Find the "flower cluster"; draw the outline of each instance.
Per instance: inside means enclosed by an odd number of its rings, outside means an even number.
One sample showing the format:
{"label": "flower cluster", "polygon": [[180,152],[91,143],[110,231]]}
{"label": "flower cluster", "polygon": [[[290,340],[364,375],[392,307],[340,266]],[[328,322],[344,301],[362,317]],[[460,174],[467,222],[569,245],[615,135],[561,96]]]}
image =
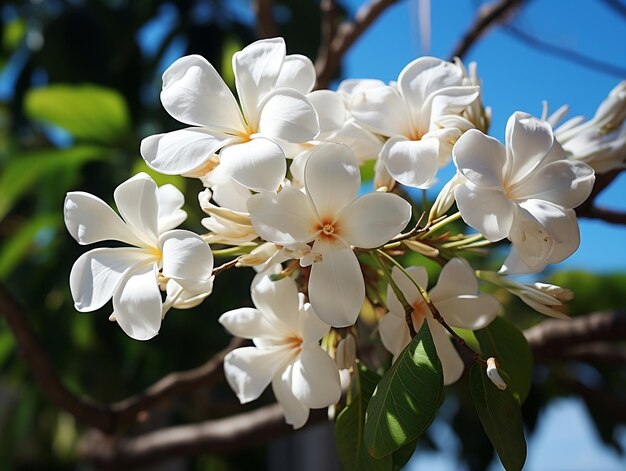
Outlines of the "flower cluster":
{"label": "flower cluster", "polygon": [[[206,235],[173,229],[186,220],[182,194],[169,184],[159,188],[147,174],[139,174],[119,186],[113,195],[121,218],[102,200],[83,192],[68,193],[65,203],[66,228],[81,245],[114,239],[132,247],[96,248],[77,259],[69,280],[77,310],[94,312],[113,298],[113,319],[131,337],[144,341],[156,335],[169,308],[193,308],[212,292],[214,277],[213,257],[230,256],[223,267],[253,267],[258,271],[250,289],[255,308],[244,307],[224,313],[218,320],[231,334],[252,340],[254,345],[233,350],[224,360],[226,379],[242,403],[257,399],[269,384],[294,429],[306,423],[310,408],[330,407],[342,397],[339,370],[352,368],[355,357],[361,359],[358,341],[362,323],[396,359],[426,322],[443,367],[445,385],[460,379],[464,369],[453,328],[476,330],[486,327],[502,310],[494,297],[481,292],[478,278],[464,253],[507,239],[511,248],[499,272],[479,272],[479,277],[513,292],[541,312],[562,317],[560,289],[551,285],[523,285],[507,277],[511,274],[535,273],[570,256],[580,244],[575,209],[591,194],[595,171],[605,171],[624,165],[614,157],[624,152],[625,83],[619,84],[589,123],[569,122],[552,130],[561,113],[543,120],[518,111],[508,121],[504,145],[486,134],[491,111],[483,106],[476,68],[425,56],[408,64],[390,85],[374,80],[346,80],[335,90],[314,90],[316,72],[309,58],[287,54],[284,40],[276,38],[254,42],[232,56],[237,99],[212,65],[200,56],[182,57],[163,73],[162,105],[171,116],[189,127],[144,138],[140,152],[150,168],[161,173],[199,179],[206,189],[199,195]],[[454,164],[457,174],[443,189],[432,208],[412,201],[402,187],[425,189],[435,184],[440,168]],[[360,166],[371,162],[377,191],[363,194]],[[428,272],[419,263],[429,258],[442,266],[430,291]],[[479,233],[441,232],[442,227],[460,219]],[[364,304],[380,323],[360,318]]]}

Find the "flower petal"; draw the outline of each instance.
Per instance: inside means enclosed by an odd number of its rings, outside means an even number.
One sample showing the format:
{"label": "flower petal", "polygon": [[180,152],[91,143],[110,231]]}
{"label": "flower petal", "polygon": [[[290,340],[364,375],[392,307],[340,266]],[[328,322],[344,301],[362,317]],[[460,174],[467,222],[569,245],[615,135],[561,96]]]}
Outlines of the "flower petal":
{"label": "flower petal", "polygon": [[258,106],[264,98],[275,86],[285,59],[286,49],[284,41],[281,37],[256,41],[233,55],[232,62],[236,85],[243,111],[249,125],[255,127],[258,123]]}
{"label": "flower petal", "polygon": [[313,251],[322,254],[322,261],[312,265],[309,282],[309,299],[317,315],[326,323],[335,327],[344,327],[354,324],[357,319],[365,297],[365,286],[360,266],[356,256],[350,247],[317,239],[313,246]]}
{"label": "flower petal", "polygon": [[213,278],[213,257],[210,247],[201,237],[194,233],[184,230],[173,230],[165,233],[158,239],[158,246],[162,253],[162,273],[164,277],[173,279],[187,291],[198,293],[205,293],[212,290]]}
{"label": "flower petal", "polygon": [[444,385],[448,385],[458,381],[462,374],[464,369],[464,364],[451,339],[445,329],[435,320],[431,318],[427,318],[428,325],[435,345],[436,350],[442,365],[444,377]]}
{"label": "flower petal", "polygon": [[341,388],[337,365],[329,355],[315,343],[303,344],[300,356],[293,364],[291,390],[296,398],[309,408],[320,408],[327,407],[338,402],[341,395]]}
{"label": "flower petal", "polygon": [[394,88],[387,86],[381,86],[367,89],[353,93],[349,105],[349,110],[351,114],[362,126],[371,131],[388,137],[397,136],[402,136],[409,137],[411,134],[411,119],[405,104],[401,96]]}
{"label": "flower petal", "polygon": [[301,242],[307,243],[314,239],[319,230],[317,229],[318,219],[310,198],[298,190],[287,187],[277,194],[271,193],[260,193],[251,197],[248,202],[248,208],[253,226],[259,235],[267,241],[282,244]]}
{"label": "flower petal", "polygon": [[289,361],[293,352],[285,346],[264,348],[250,347],[238,348],[228,353],[224,358],[224,372],[228,383],[242,404],[252,401],[258,398],[270,383],[275,374]]}
{"label": "flower petal", "polygon": [[317,342],[329,332],[330,326],[321,320],[314,310],[310,303],[303,303],[301,299],[305,296],[300,293],[301,303],[299,318],[299,332],[304,342]]}
{"label": "flower petal", "polygon": [[258,309],[248,308],[240,308],[223,313],[217,321],[224,326],[231,335],[243,338],[251,339],[255,338],[272,339],[282,339],[282,334],[267,319]]}
{"label": "flower petal", "polygon": [[224,148],[220,154],[220,163],[214,172],[219,173],[219,180],[226,182],[230,178],[247,188],[256,191],[276,191],[285,176],[287,167],[283,152],[277,144],[268,139],[258,138],[248,142],[231,145]]}
{"label": "flower petal", "polygon": [[506,150],[504,146],[494,138],[488,136],[477,130],[469,130],[460,137],[453,149],[453,156],[454,162],[459,171],[474,184],[480,188],[491,189],[498,189],[503,188],[503,170],[506,160]]}
{"label": "flower petal", "polygon": [[319,124],[317,114],[314,107],[302,93],[292,89],[283,88],[275,90],[266,96],[264,101],[260,105],[260,112],[258,128],[258,134],[265,136],[286,141],[290,143],[302,143],[313,139],[319,132]]}
{"label": "flower petal", "polygon": [[158,286],[157,277],[158,273],[156,263],[139,269],[127,271],[120,283],[120,289],[116,290],[113,296],[113,304],[115,319],[124,332],[133,339],[140,340],[147,340],[157,335],[161,325],[162,317],[162,306],[161,293]]}
{"label": "flower petal", "polygon": [[[411,266],[404,270],[410,275],[411,279],[403,272],[396,267],[392,268],[392,278],[404,296],[407,302],[413,306],[423,303],[423,298],[415,284],[419,285],[426,290],[428,286],[428,273],[425,267]],[[404,318],[405,314],[404,308],[395,294],[391,285],[388,285],[387,294],[387,306],[390,311]]]}
{"label": "flower petal", "polygon": [[487,294],[479,294],[477,295],[459,295],[455,297],[450,297],[433,302],[442,316],[449,325],[460,328],[474,330],[480,329],[490,324],[497,315],[500,305],[494,297]]}
{"label": "flower petal", "polygon": [[305,165],[304,175],[306,192],[311,198],[321,222],[334,222],[342,209],[353,201],[358,191],[360,184],[360,175],[356,159],[348,147],[339,144],[327,143],[315,148],[311,153]]}
{"label": "flower petal", "polygon": [[[327,133],[341,130],[346,120],[346,112],[342,96],[339,93],[328,90],[318,90],[308,94],[307,98],[316,111],[318,116],[319,121],[320,133]],[[332,142],[337,142],[334,138]]]}
{"label": "flower petal", "polygon": [[407,140],[402,137],[393,137],[386,142],[381,151],[380,156],[383,160],[389,173],[394,179],[403,184],[412,187],[425,189],[430,187],[434,182],[434,178],[438,168],[439,141],[435,138],[430,138],[414,141]]}
{"label": "flower petal", "polygon": [[135,248],[98,248],[85,253],[78,258],[74,264],[70,273],[70,288],[76,309],[81,312],[89,312],[99,309],[111,299],[120,282],[127,271],[138,264],[149,261],[150,257],[144,250]]}
{"label": "flower petal", "polygon": [[279,88],[285,87],[294,89],[304,94],[309,93],[314,87],[316,80],[316,75],[314,66],[311,60],[306,56],[298,54],[295,54],[286,56],[281,69],[280,74],[274,87]]}
{"label": "flower petal", "polygon": [[285,337],[297,335],[300,331],[299,326],[299,301],[297,287],[295,281],[288,276],[274,282],[267,273],[262,273],[255,276],[251,285],[251,293],[253,302],[257,308],[271,325],[275,326],[275,329],[283,333]]}
{"label": "flower petal", "polygon": [[525,177],[543,161],[551,152],[554,141],[552,130],[549,124],[525,113],[516,112],[508,120],[506,130],[507,161],[504,172],[505,180],[511,185],[519,181]]}
{"label": "flower petal", "polygon": [[187,219],[187,213],[181,209],[184,204],[184,196],[176,187],[170,184],[167,184],[157,188],[158,214],[158,233],[161,234],[178,226]]}
{"label": "flower petal", "polygon": [[380,319],[378,328],[382,343],[387,350],[395,356],[397,356],[410,343],[411,339],[408,326],[404,318],[399,315],[389,312]]}
{"label": "flower petal", "polygon": [[120,214],[137,236],[149,246],[155,246],[158,235],[158,213],[157,186],[153,179],[148,175],[142,172],[119,185],[114,192],[114,198]]}
{"label": "flower petal", "polygon": [[476,278],[474,270],[464,258],[456,257],[448,262],[442,269],[436,285],[429,292],[431,298],[434,302],[462,295],[474,295],[478,293],[478,281]]}
{"label": "flower petal", "polygon": [[240,139],[234,137],[211,132],[203,128],[187,128],[167,133],[152,135],[142,140],[140,150],[142,156],[148,165],[160,173],[171,175],[182,175],[198,169],[207,163],[212,155],[224,146],[238,141]]}
{"label": "flower petal", "polygon": [[292,425],[294,429],[300,428],[306,424],[309,416],[309,408],[300,402],[293,394],[291,390],[293,366],[290,363],[281,373],[280,375],[276,375],[272,381],[272,386],[275,397],[281,406],[284,414],[286,423]]}
{"label": "flower petal", "polygon": [[342,238],[355,247],[366,248],[373,248],[383,245],[403,230],[411,218],[411,205],[400,196],[389,193],[370,193],[360,197],[346,207],[339,217],[336,229]]}
{"label": "flower petal", "polygon": [[219,74],[211,64],[202,57],[197,55],[189,55],[181,58],[174,62],[163,74],[163,86],[161,94],[161,102],[168,113],[177,120],[185,124],[204,126],[213,130],[225,132],[240,131],[244,129],[243,120],[237,103],[232,93]]}
{"label": "flower petal", "polygon": [[533,199],[544,200],[570,209],[578,206],[584,202],[590,194],[595,180],[594,172],[592,168],[581,162],[566,160],[560,160],[540,167],[530,177],[523,180],[515,187],[514,194],[517,199]]}
{"label": "flower petal", "polygon": [[482,189],[474,186],[470,189],[471,182],[466,184],[458,186],[454,190],[456,202],[463,219],[467,224],[480,232],[489,240],[493,242],[500,240],[509,236],[513,221],[515,210],[515,205],[510,201],[506,197],[502,191],[489,189]]}
{"label": "flower petal", "polygon": [[121,218],[115,213],[111,207],[98,197],[84,192],[71,192],[66,195],[64,206],[64,220],[69,233],[82,245],[108,240],[117,240],[133,245],[141,245],[142,241],[138,238]]}

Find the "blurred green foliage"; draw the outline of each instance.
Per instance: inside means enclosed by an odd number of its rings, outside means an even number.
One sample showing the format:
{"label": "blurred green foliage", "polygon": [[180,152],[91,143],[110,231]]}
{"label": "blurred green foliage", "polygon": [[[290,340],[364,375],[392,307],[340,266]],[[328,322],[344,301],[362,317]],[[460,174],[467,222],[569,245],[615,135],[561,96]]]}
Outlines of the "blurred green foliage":
{"label": "blurred green foliage", "polygon": [[[251,304],[248,293],[252,270],[222,273],[216,282],[213,295],[195,310],[170,312],[159,335],[149,342],[134,342],[108,320],[107,307],[91,315],[74,311],[67,281],[73,263],[84,250],[66,233],[61,213],[66,191],[88,191],[111,203],[114,188],[132,174],[147,170],[159,184],[173,183],[185,193],[189,217],[184,227],[201,232],[201,213],[195,200],[202,186],[194,180],[159,175],[148,170],[137,152],[143,136],[181,127],[159,107],[160,74],[178,55],[199,53],[215,65],[232,87],[234,80],[230,63],[231,54],[256,38],[251,5],[249,16],[242,14],[248,4],[223,0],[132,1],[128,0],[39,1],[7,0],[0,5],[0,74],[8,92],[0,98],[0,279],[26,308],[26,313],[53,365],[71,390],[104,401],[115,401],[136,393],[169,372],[197,366],[226,344],[228,338],[215,318],[227,310]],[[14,339],[5,324],[0,320],[0,469],[73,469],[76,444],[84,428],[44,398],[18,354]],[[560,273],[551,280],[578,293],[570,307],[572,315],[626,306],[626,275],[599,276],[586,273]],[[317,1],[280,0],[275,2],[279,31],[286,39],[290,53],[300,53],[314,58],[319,44],[319,6]],[[224,387],[199,393],[155,414],[149,421],[128,432],[222,416],[241,410],[233,394]],[[480,430],[466,381],[448,389],[458,407],[448,417],[462,442],[460,458],[472,469],[483,469],[493,457],[493,449]],[[533,376],[533,386],[524,407],[524,419],[532,431],[539,412],[554,398],[569,393],[562,380],[580,372],[563,364],[542,366]],[[188,461],[190,469],[248,469],[262,461],[264,451],[258,449],[229,456],[203,456]],[[626,373],[598,365],[583,380],[617,391],[626,391]],[[496,293],[507,306],[506,318],[525,328],[543,318],[530,312],[519,300]],[[595,403],[587,403],[603,440],[613,445],[617,420]],[[405,261],[424,264],[425,257],[410,253]],[[434,446],[427,436],[419,447]],[[430,265],[431,282],[439,268]],[[365,169],[363,178],[371,178],[372,168]]]}

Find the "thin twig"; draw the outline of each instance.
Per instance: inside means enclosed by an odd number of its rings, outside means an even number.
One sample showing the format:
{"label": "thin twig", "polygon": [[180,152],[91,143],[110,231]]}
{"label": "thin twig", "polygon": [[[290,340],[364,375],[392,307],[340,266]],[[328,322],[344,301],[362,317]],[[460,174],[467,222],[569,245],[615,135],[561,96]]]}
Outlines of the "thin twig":
{"label": "thin twig", "polygon": [[504,21],[512,11],[523,3],[523,0],[502,0],[486,5],[482,6],[479,10],[476,18],[459,42],[451,54],[450,61],[456,57],[463,58],[472,46],[485,34],[489,27],[498,22]]}
{"label": "thin twig", "polygon": [[279,35],[279,31],[273,16],[273,8],[274,4],[273,0],[257,0],[255,6],[257,34],[258,34],[259,38],[271,38]]}
{"label": "thin twig", "polygon": [[421,233],[428,231],[432,224],[432,221],[428,221],[424,227],[421,227],[421,223],[424,218],[426,213],[422,212],[418,220],[413,228],[408,232],[403,234],[399,234],[390,240],[389,243],[392,243],[400,241],[409,239]]}
{"label": "thin twig", "polygon": [[213,269],[212,273],[215,277],[224,271],[228,270],[228,269],[236,267],[238,262],[239,262],[240,257],[238,257],[217,267],[213,268]]}
{"label": "thin twig", "polygon": [[352,45],[385,10],[398,1],[396,0],[373,0],[360,8],[355,17],[354,21],[345,21],[339,26],[333,39],[327,47],[319,54],[315,64],[317,79],[316,89],[327,88],[333,76],[337,71],[342,58]]}

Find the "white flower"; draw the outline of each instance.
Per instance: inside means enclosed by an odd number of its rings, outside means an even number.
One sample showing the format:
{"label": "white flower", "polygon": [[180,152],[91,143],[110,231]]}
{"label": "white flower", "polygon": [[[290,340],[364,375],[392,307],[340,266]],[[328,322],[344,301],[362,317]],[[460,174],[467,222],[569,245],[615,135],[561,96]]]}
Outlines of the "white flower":
{"label": "white flower", "polygon": [[[319,133],[319,126],[316,111],[300,90],[310,88],[310,61],[302,56],[287,56],[283,38],[274,38],[255,42],[233,55],[233,67],[241,109],[228,87],[210,63],[196,54],[178,59],[164,73],[161,100],[165,109],[174,118],[193,127],[148,137],[141,142],[141,154],[149,165],[161,173],[202,175],[210,172],[211,185],[228,182],[231,178],[249,189],[275,191],[285,175],[286,165],[284,154],[276,140],[297,143],[309,141]],[[219,152],[219,166],[214,155]]]}
{"label": "white flower", "polygon": [[[134,247],[97,248],[82,255],[74,264],[70,276],[70,286],[76,309],[82,312],[90,312],[100,308],[113,297],[114,318],[128,336],[142,341],[153,337],[158,333],[164,313],[171,306],[190,307],[211,293],[213,280],[213,258],[209,246],[196,234],[183,230],[172,230],[186,219],[186,213],[180,209],[183,204],[183,195],[170,184],[159,188],[147,174],[140,173],[117,187],[113,195],[122,219],[101,199],[84,192],[67,193],[64,206],[65,223],[71,235],[82,245],[108,240],[121,241]],[[159,281],[167,283],[168,301],[163,309]]]}
{"label": "white flower", "polygon": [[347,147],[337,144],[327,143],[316,148],[307,160],[304,173],[305,192],[291,188],[284,188],[279,194],[265,193],[254,195],[249,201],[248,206],[253,226],[263,239],[282,245],[313,242],[312,250],[316,259],[321,254],[321,261],[312,265],[308,288],[310,302],[321,319],[331,325],[339,327],[351,325],[356,321],[365,296],[365,285],[358,260],[351,247],[373,248],[383,245],[403,229],[411,218],[411,205],[397,195],[385,193],[371,193],[355,199],[360,186],[360,176],[355,157]]}
{"label": "white flower", "polygon": [[[584,123],[584,117],[579,116],[570,119],[554,130],[555,137],[562,145],[565,151],[569,153],[572,159],[580,160],[590,165],[598,173],[603,173],[626,166],[625,158],[626,148],[626,81],[622,81],[611,91],[606,99],[601,103],[592,119]],[[569,107],[562,107],[547,119],[555,126],[567,111]],[[544,103],[544,115],[547,114],[547,107]]]}
{"label": "white flower", "polygon": [[[429,293],[432,302],[448,325],[459,328],[475,330],[485,327],[496,317],[500,305],[491,295],[479,293],[478,283],[473,270],[466,260],[459,258],[453,258],[443,267],[437,284]],[[455,348],[447,331],[433,316],[416,286],[395,266],[391,275],[407,302],[413,307],[412,320],[415,331],[419,331],[425,318],[428,324],[437,352],[442,364],[444,376],[444,384],[451,384],[459,379],[463,371],[463,362]],[[387,305],[389,312],[380,321],[379,330],[383,344],[394,356],[394,361],[410,342],[410,333],[405,318],[404,308],[389,284],[387,292]],[[406,270],[419,286],[427,288],[428,274],[425,268],[413,266]]]}
{"label": "white flower", "polygon": [[219,318],[219,322],[233,335],[253,340],[255,346],[239,348],[227,354],[224,360],[224,369],[227,381],[243,404],[257,399],[270,383],[277,399],[283,409],[287,423],[293,425],[294,429],[302,427],[308,419],[309,409],[327,407],[338,402],[341,393],[338,369],[334,361],[319,345],[320,340],[331,328],[316,316],[310,304],[304,302],[304,296],[297,292],[296,283],[289,277],[274,282],[262,274],[256,276],[252,284],[252,298],[256,308],[242,308],[227,312]]}
{"label": "white flower", "polygon": [[365,87],[362,92],[353,91],[350,106],[350,112],[357,122],[370,131],[389,138],[379,153],[390,175],[402,184],[419,188],[427,188],[432,185],[438,168],[449,161],[453,144],[465,130],[474,126],[459,115],[479,96],[479,87],[464,84],[464,71],[454,64],[430,57],[422,57],[408,64],[399,75],[397,86]]}
{"label": "white flower", "polygon": [[589,196],[595,180],[593,169],[581,162],[566,160],[566,156],[560,145],[555,141],[549,124],[524,113],[517,112],[509,118],[506,130],[506,146],[476,130],[470,130],[459,139],[454,148],[454,162],[461,174],[469,180],[455,188],[455,198],[462,217],[466,223],[480,232],[491,242],[507,238],[513,243],[511,252],[503,267],[503,272],[514,273],[529,273],[541,271],[547,264],[560,262],[573,253],[579,245],[579,231],[574,209]]}

